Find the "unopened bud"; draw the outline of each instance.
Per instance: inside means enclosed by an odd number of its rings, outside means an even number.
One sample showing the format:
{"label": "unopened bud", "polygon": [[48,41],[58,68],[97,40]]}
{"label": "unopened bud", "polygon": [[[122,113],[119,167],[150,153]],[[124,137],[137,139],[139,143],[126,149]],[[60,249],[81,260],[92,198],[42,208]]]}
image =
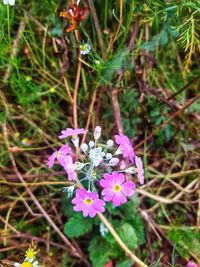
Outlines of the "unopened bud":
{"label": "unopened bud", "polygon": [[88,145],[85,143],[83,143],[80,148],[81,148],[82,151],[85,152],[88,150]]}
{"label": "unopened bud", "polygon": [[90,148],[94,147],[95,144],[94,141],[90,141],[89,144]]}
{"label": "unopened bud", "polygon": [[114,143],[113,140],[112,141],[111,139],[107,141],[107,145],[108,147],[112,147]]}
{"label": "unopened bud", "polygon": [[101,135],[101,128],[102,127],[98,126],[95,128],[94,135],[95,140],[99,139]]}
{"label": "unopened bud", "polygon": [[107,153],[106,155],[106,159],[108,159],[108,160],[112,158],[112,154],[111,153]]}
{"label": "unopened bud", "polygon": [[119,160],[118,158],[112,158],[109,162],[110,165],[115,166],[118,164]]}

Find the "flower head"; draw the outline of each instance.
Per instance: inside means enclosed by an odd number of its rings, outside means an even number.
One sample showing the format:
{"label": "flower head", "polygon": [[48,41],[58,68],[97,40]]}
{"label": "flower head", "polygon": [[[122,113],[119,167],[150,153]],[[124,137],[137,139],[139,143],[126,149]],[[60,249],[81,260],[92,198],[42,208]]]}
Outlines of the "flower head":
{"label": "flower head", "polygon": [[135,154],[132,146],[130,141],[128,137],[122,134],[118,135],[115,135],[115,142],[119,145],[119,149],[121,150],[124,157],[125,158],[129,158],[131,163],[133,164],[134,162],[134,158]]}
{"label": "flower head", "polygon": [[68,32],[72,31],[76,29],[80,22],[81,21],[85,19],[88,12],[88,8],[87,6],[81,10],[78,5],[74,3],[70,0],[68,9],[64,9],[64,10],[60,12],[60,17],[66,18],[70,25],[66,30],[66,32]]}
{"label": "flower head", "polygon": [[142,161],[140,157],[135,156],[135,161],[137,169],[138,175],[138,179],[141,185],[145,184],[144,183],[144,172],[143,165]]}
{"label": "flower head", "polygon": [[25,261],[29,261],[32,262],[33,261],[35,257],[37,252],[35,251],[35,247],[33,243],[28,249],[26,252],[25,257],[26,255]]}
{"label": "flower head", "polygon": [[62,166],[64,165],[64,159],[66,156],[67,155],[72,155],[72,151],[70,147],[69,147],[67,143],[66,145],[62,146],[59,150],[55,152],[50,156],[49,155],[47,166],[48,164],[48,168],[51,168],[52,167],[54,163],[56,158],[57,158],[59,164]]}
{"label": "flower head", "polygon": [[92,218],[99,212],[104,212],[104,210],[105,202],[98,197],[97,193],[93,192],[90,192],[85,189],[77,189],[75,198],[71,201],[74,205],[75,203],[74,210],[78,212],[82,211],[83,212],[83,216],[86,217],[88,216]]}
{"label": "flower head", "polygon": [[32,261],[34,262],[27,261],[25,261],[22,263],[21,264],[16,262],[14,265],[16,267],[39,267],[39,265],[38,261]]}
{"label": "flower head", "polygon": [[3,4],[6,5],[14,6],[13,5],[15,4],[15,0],[3,0]]}
{"label": "flower head", "polygon": [[76,174],[75,170],[76,166],[73,162],[73,158],[69,155],[67,155],[64,160],[64,162],[63,166],[65,170],[68,175],[68,180],[76,180],[77,175]]}
{"label": "flower head", "polygon": [[126,181],[125,177],[126,176],[120,173],[114,172],[110,174],[107,173],[103,175],[103,179],[100,180],[100,186],[104,188],[102,192],[105,201],[112,201],[113,205],[117,207],[118,206],[127,202],[126,196],[131,196],[134,194],[135,184],[131,181]]}
{"label": "flower head", "polygon": [[188,261],[188,262],[186,266],[187,267],[197,267],[197,264],[193,261]]}
{"label": "flower head", "polygon": [[71,136],[77,135],[79,134],[83,134],[87,131],[85,129],[81,128],[82,129],[77,129],[67,128],[66,130],[62,130],[61,133],[62,134],[58,137],[61,139]]}
{"label": "flower head", "polygon": [[84,43],[80,45],[80,51],[81,55],[85,55],[89,53],[91,49],[91,47],[88,43]]}
{"label": "flower head", "polygon": [[102,147],[98,147],[98,148],[91,149],[89,152],[89,157],[92,162],[93,163],[95,167],[99,166],[102,161],[103,161],[102,152]]}

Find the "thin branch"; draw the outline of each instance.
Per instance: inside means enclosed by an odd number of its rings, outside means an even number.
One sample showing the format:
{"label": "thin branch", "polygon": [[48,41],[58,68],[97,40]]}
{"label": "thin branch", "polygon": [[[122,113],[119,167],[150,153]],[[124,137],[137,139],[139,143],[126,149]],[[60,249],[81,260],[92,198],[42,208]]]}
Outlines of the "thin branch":
{"label": "thin branch", "polygon": [[99,45],[103,59],[106,60],[106,55],[104,51],[104,48],[103,39],[99,23],[95,8],[92,0],[88,0],[88,4],[91,12],[91,14],[93,18],[96,31],[99,44]]}
{"label": "thin branch", "polygon": [[135,146],[135,150],[142,146],[144,143],[150,139],[159,131],[164,127],[173,119],[186,109],[196,101],[200,98],[200,92],[196,97],[192,98],[187,104],[177,111],[172,115],[164,122],[158,127],[150,134],[145,138],[138,144]]}
{"label": "thin branch", "polygon": [[105,217],[103,214],[99,213],[98,216],[105,225],[112,235],[121,248],[125,251],[126,255],[133,260],[133,262],[137,263],[139,266],[144,267],[148,267],[145,263],[140,260],[137,256],[132,253],[132,252],[121,239],[116,232],[113,227]]}
{"label": "thin branch", "polygon": [[26,183],[23,177],[19,171],[16,164],[15,160],[12,154],[9,149],[9,144],[8,140],[6,127],[6,123],[3,123],[2,127],[3,133],[4,141],[6,145],[11,162],[15,172],[19,180],[24,186],[25,187],[27,192],[40,212],[41,212],[49,224],[60,237],[63,241],[73,256],[74,256],[80,259],[84,262],[85,262],[87,266],[91,266],[90,265],[82,253],[76,249],[65,236],[55,224],[46,212],[39,202],[35,196],[26,184]]}

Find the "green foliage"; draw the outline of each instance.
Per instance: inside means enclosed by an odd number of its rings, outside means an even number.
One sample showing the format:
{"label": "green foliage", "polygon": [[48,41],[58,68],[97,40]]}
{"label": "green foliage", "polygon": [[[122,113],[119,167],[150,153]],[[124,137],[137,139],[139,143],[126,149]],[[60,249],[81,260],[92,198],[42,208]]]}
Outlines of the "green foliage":
{"label": "green foliage", "polygon": [[110,246],[103,238],[99,237],[96,237],[90,241],[89,248],[88,247],[89,252],[89,256],[93,267],[101,267],[105,265],[108,262],[110,254]]}
{"label": "green foliage", "polygon": [[64,233],[70,238],[77,238],[92,230],[93,222],[94,221],[90,218],[85,218],[79,213],[75,213],[73,217],[69,218],[69,220],[65,223],[64,228]]}
{"label": "green foliage", "polygon": [[123,49],[125,48],[121,49],[114,55],[113,55],[111,59],[106,62],[103,68],[102,73],[102,83],[106,83],[105,84],[111,81],[113,77],[114,74],[118,71],[125,67],[129,66],[129,64],[127,62],[127,57],[128,53],[127,49]]}
{"label": "green foliage", "polygon": [[[116,227],[115,228],[115,229],[119,236],[122,240],[128,247],[129,249],[133,250],[137,248],[138,246],[138,241],[136,233],[134,229],[131,224],[125,222],[125,223],[122,224]],[[120,253],[119,250],[120,249],[114,238],[111,234],[107,234],[106,236],[106,240],[112,245],[112,252],[114,255],[118,253]],[[120,222],[117,223],[120,224]]]}
{"label": "green foliage", "polygon": [[194,232],[196,231],[185,229],[173,229],[169,231],[168,234],[169,239],[173,242],[175,248],[182,256],[182,257],[186,258],[186,259],[190,257],[190,253],[194,254],[198,259],[200,256],[200,238],[199,233]]}
{"label": "green foliage", "polygon": [[131,267],[133,263],[131,260],[125,260],[116,264],[116,267]]}

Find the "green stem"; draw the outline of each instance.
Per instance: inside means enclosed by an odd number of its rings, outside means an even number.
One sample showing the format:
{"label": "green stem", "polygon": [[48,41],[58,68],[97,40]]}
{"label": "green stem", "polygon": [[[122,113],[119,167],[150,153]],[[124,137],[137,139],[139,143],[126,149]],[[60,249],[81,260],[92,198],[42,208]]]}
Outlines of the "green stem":
{"label": "green stem", "polygon": [[10,26],[10,12],[9,5],[7,5],[7,24],[8,36],[9,48],[11,48],[11,41]]}

